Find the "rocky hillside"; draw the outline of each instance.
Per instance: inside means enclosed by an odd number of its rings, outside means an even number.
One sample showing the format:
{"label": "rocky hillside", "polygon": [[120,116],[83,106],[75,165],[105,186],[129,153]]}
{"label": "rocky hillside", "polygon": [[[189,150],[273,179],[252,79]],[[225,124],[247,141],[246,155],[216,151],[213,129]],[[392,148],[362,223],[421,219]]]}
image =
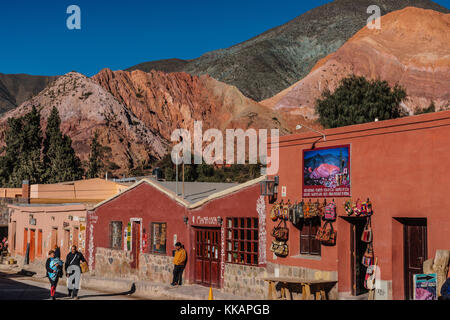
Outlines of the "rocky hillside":
{"label": "rocky hillside", "polygon": [[203,121],[203,131],[209,128],[216,128],[222,130],[229,128],[280,128],[282,134],[288,132],[287,124],[276,112],[246,97],[236,88],[218,81],[206,75],[200,76],[192,76],[186,73],[166,73],[158,71],[145,72],[137,70],[132,72],[122,71],[113,72],[107,68],[92,78],[113,95],[116,99],[122,103],[148,127],[160,133],[165,139],[169,140],[173,131],[180,128],[192,129],[195,120]]}
{"label": "rocky hillside", "polygon": [[125,172],[129,169],[162,157],[167,151],[166,141],[157,132],[149,128],[131,113],[129,109],[116,99],[99,84],[79,73],[72,72],[62,76],[36,96],[21,105],[15,109],[4,114],[0,120],[0,140],[3,145],[7,118],[20,116],[30,111],[33,105],[41,110],[42,123],[44,128],[53,106],[57,106],[61,119],[61,128],[64,133],[70,136],[73,142],[73,147],[82,160],[88,160],[90,148],[89,144],[95,130],[99,130],[101,143],[111,148],[111,160],[123,169],[119,172]]}
{"label": "rocky hillside", "polygon": [[28,99],[42,91],[50,83],[57,79],[57,77],[45,76],[35,76],[23,74],[4,74],[0,73],[0,114],[10,110],[16,107]]}
{"label": "rocky hillside", "polygon": [[410,7],[386,15],[381,18],[382,30],[371,30],[365,27],[354,36],[336,52],[319,61],[310,74],[296,84],[262,103],[273,107],[277,110],[288,109],[294,110],[310,118],[315,117],[314,102],[327,87],[333,92],[340,80],[352,73],[372,79],[387,80],[392,87],[397,82],[406,89],[408,97],[403,106],[412,114],[417,108],[426,108],[433,100],[438,110],[450,106],[450,92],[449,88],[450,80],[450,14],[445,14],[434,11]]}
{"label": "rocky hillside", "polygon": [[449,13],[449,10],[428,0],[336,0],[330,3],[313,9],[283,25],[268,31],[256,37],[232,47],[207,53],[197,59],[186,61],[175,59],[149,62],[140,64],[128,69],[132,70],[139,69],[144,71],[157,70],[168,72],[182,71],[195,75],[208,74],[218,80],[237,87],[245,95],[257,101],[269,98],[292,85],[309,74],[314,65],[321,59],[334,52],[356,33],[364,27],[368,19],[367,8],[371,5],[379,5],[382,15],[411,6]]}

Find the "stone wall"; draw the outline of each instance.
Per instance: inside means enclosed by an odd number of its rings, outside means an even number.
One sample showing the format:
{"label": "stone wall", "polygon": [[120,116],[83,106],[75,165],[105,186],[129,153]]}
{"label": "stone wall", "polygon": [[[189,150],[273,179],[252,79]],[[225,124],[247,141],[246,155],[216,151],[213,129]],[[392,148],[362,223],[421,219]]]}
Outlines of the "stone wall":
{"label": "stone wall", "polygon": [[264,299],[267,294],[268,284],[259,278],[266,276],[266,269],[261,267],[248,266],[233,264],[225,264],[224,278],[224,282],[222,290],[223,292],[245,297],[259,299]]}
{"label": "stone wall", "polygon": [[93,273],[97,276],[109,278],[137,279],[137,271],[131,268],[130,264],[132,261],[131,252],[120,250],[116,250],[97,247],[95,255],[95,269]]}
{"label": "stone wall", "polygon": [[[154,282],[167,283],[171,283],[173,275],[173,258],[169,256],[152,254],[141,254],[139,262],[139,278],[142,280],[146,280]],[[188,283],[185,278],[185,274],[183,274],[183,283]]]}
{"label": "stone wall", "polygon": [[141,253],[139,256],[139,267],[137,270],[131,268],[132,257],[130,252],[97,247],[95,257],[95,269],[93,273],[96,276],[108,278],[116,278],[138,280],[144,280],[163,283],[169,283],[172,281],[173,267],[172,257],[161,255]]}

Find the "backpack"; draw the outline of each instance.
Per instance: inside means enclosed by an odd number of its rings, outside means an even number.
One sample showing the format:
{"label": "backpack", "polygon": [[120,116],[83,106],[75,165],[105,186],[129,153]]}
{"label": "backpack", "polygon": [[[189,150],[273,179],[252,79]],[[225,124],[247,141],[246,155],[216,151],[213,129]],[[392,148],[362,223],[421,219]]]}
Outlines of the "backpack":
{"label": "backpack", "polygon": [[336,205],[334,201],[334,199],[332,202],[326,205],[325,210],[324,219],[328,221],[332,221],[336,220]]}
{"label": "backpack", "polygon": [[363,231],[361,239],[362,241],[367,243],[371,243],[373,238],[373,234],[371,226],[371,219],[369,216],[367,219],[367,222]]}
{"label": "backpack", "polygon": [[303,209],[304,203],[302,199],[302,202],[299,203],[295,205],[294,212],[294,214],[292,223],[295,225],[299,224],[301,219],[305,218],[304,217]]}

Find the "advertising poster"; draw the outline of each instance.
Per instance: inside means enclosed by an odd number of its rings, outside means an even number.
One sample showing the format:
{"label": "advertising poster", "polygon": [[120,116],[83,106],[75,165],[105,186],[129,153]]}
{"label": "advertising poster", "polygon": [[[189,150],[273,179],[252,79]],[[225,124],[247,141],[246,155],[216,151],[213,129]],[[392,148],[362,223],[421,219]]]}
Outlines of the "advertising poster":
{"label": "advertising poster", "polygon": [[414,277],[414,300],[437,300],[437,274],[415,274]]}
{"label": "advertising poster", "polygon": [[350,172],[350,145],[330,147],[303,151],[303,198],[314,197],[351,197],[350,189],[351,185]]}

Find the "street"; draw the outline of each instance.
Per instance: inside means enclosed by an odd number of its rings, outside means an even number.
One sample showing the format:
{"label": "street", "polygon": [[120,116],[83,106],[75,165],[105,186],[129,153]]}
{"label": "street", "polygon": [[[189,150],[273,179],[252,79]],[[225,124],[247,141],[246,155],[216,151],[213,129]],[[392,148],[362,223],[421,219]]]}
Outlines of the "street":
{"label": "street", "polygon": [[[50,298],[49,281],[44,282],[22,275],[16,273],[6,272],[0,272],[0,300],[49,300]],[[123,292],[117,293],[107,293],[98,291],[83,289],[82,284],[81,285],[81,289],[78,295],[80,300],[140,300],[130,296]],[[67,289],[65,285],[66,278],[64,277],[60,279],[61,285],[58,285],[56,295],[56,300],[72,300],[67,298]]]}

